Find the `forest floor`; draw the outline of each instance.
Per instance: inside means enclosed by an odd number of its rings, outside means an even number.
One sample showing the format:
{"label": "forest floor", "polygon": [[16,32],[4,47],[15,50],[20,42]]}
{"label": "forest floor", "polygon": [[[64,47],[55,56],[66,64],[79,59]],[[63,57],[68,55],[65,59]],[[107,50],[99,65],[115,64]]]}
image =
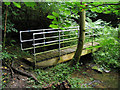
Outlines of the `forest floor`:
{"label": "forest floor", "polygon": [[[79,71],[73,71],[75,72],[71,74],[72,79],[73,78],[79,78],[83,80],[83,84],[86,85],[87,85],[93,88],[118,88],[119,84],[120,84],[120,80],[119,76],[117,72],[113,70],[109,72],[102,72],[102,73],[92,69],[89,65],[93,63],[88,63],[85,65],[81,66],[81,70]],[[27,76],[19,72],[13,71],[12,76],[11,78],[11,70],[7,69],[9,70],[3,70],[3,71],[4,81],[6,81],[4,80],[8,81],[3,83],[3,87],[6,88],[27,88],[25,87],[33,88],[33,86],[35,83],[36,82]],[[26,73],[35,75],[35,74],[32,69],[31,71],[32,66],[30,69],[28,65],[23,62],[22,63],[19,59],[18,61],[14,62],[14,68],[23,72],[28,72]],[[53,86],[51,85],[53,84],[49,83],[48,87],[42,87],[45,88],[49,88]],[[59,86],[62,85],[62,89],[63,87],[65,85],[59,84]],[[68,83],[70,89],[70,87],[69,82],[65,82]],[[56,88],[58,85],[57,83]],[[6,73],[8,74],[4,75]]]}

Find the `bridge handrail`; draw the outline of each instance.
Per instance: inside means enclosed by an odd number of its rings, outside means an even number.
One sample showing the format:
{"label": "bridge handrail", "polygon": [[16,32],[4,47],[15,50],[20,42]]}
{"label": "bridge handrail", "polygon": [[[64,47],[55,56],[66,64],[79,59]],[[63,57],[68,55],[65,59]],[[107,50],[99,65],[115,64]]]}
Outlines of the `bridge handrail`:
{"label": "bridge handrail", "polygon": [[60,41],[64,41],[68,40],[77,39],[79,37],[76,37],[67,39],[56,40],[47,42],[43,43],[45,42],[42,43],[32,44],[34,46],[43,44],[47,44]]}
{"label": "bridge handrail", "polygon": [[[33,54],[35,57],[36,58],[36,55],[43,53],[52,51],[57,50],[59,51],[59,56],[61,55],[61,51],[64,47],[65,48],[70,46],[62,47],[61,49],[61,44],[75,41],[78,39],[79,35],[79,27],[77,26],[78,27],[73,27],[65,28],[64,30],[56,29],[44,29],[32,30],[20,31],[20,38],[21,46],[21,50],[28,50],[32,49],[34,50],[34,54]],[[51,50],[38,53],[36,52],[36,48],[39,48],[49,46],[54,45],[57,44],[59,45],[59,48],[57,49],[53,49]],[[24,40],[22,38],[22,33],[26,33],[27,32],[32,32],[33,39],[32,37],[32,39]],[[96,28],[85,28],[88,29],[93,29],[93,31],[89,31],[84,33],[87,34],[87,33],[90,35],[85,35],[88,37],[101,35],[99,34],[92,34],[94,33],[94,29],[96,29],[100,28],[98,29],[103,28],[105,27],[98,27]],[[24,48],[22,47],[22,43],[27,42],[31,42],[29,41],[33,41],[33,42],[32,46],[34,47]],[[64,32],[69,32],[71,31],[76,31],[78,32],[74,34],[70,34],[64,35]],[[53,33],[57,33],[60,35],[54,36],[46,36],[48,37],[44,36],[47,34],[52,34]],[[57,38],[57,40],[47,41],[48,42],[44,41],[47,39],[50,39],[51,38]],[[75,35],[74,37],[65,39],[63,38],[67,36],[72,36],[70,35]],[[34,37],[38,35],[43,35],[42,39],[41,36],[40,38],[36,37]],[[39,40],[37,41],[42,40],[45,40],[40,42],[41,43],[36,43],[35,41]],[[58,30],[56,31],[50,31],[52,30]],[[38,46],[38,45],[42,45],[43,46]],[[92,35],[89,34],[91,33]],[[62,39],[60,38],[63,37]],[[36,63],[36,59],[35,60]]]}

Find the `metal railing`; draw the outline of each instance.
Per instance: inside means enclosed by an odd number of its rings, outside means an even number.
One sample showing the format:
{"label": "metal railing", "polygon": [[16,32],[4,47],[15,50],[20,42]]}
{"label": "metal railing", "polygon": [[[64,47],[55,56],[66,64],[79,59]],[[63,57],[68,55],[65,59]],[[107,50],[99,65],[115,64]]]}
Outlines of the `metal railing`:
{"label": "metal railing", "polygon": [[[67,46],[61,47],[61,44],[69,43],[70,42],[77,41],[79,36],[79,27],[77,26],[75,27],[71,27],[63,29],[65,30],[55,29],[44,29],[32,30],[20,31],[20,38],[21,46],[21,50],[31,50],[32,48],[35,61],[35,65],[36,63],[36,55],[38,55],[49,52],[56,50],[58,50],[59,54],[59,60],[61,55],[61,50],[67,48],[71,47],[72,46]],[[38,52],[37,54],[36,49],[39,48],[50,46],[53,46],[51,45],[58,45],[58,48],[56,49],[54,49],[46,51]],[[22,38],[22,34],[24,33],[28,33],[31,32],[33,37],[31,39],[23,40]],[[84,33],[89,35],[85,35],[88,37],[97,35],[98,34],[94,34],[94,29],[97,29],[95,28],[86,28],[86,30],[88,29],[92,29],[93,31],[86,32]],[[23,47],[23,43],[25,43],[26,42],[32,42],[32,47],[24,48]],[[72,36],[72,38],[66,38],[64,37],[69,37]],[[64,34],[67,32],[69,32],[68,34]],[[42,37],[37,37],[41,35],[42,35]],[[100,28],[105,28],[103,27],[97,27]],[[74,32],[73,31],[75,32],[71,34],[70,32]],[[89,34],[91,33],[92,35]],[[53,40],[48,40],[51,39]],[[35,42],[38,41],[40,42]],[[92,44],[93,46],[93,41]],[[74,44],[73,46],[75,46]],[[50,34],[52,35],[49,35]]]}

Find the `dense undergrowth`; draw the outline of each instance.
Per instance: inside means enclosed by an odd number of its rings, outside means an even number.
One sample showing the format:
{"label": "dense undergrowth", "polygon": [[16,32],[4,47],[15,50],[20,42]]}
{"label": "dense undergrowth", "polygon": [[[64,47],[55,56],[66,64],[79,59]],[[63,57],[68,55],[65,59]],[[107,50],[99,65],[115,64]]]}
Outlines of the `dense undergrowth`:
{"label": "dense undergrowth", "polygon": [[120,60],[119,54],[120,42],[119,44],[118,32],[119,28],[114,28],[107,26],[105,26],[104,31],[104,35],[100,36],[97,40],[100,44],[101,48],[98,52],[93,53],[93,55],[95,63],[100,65],[106,68],[120,68],[120,63],[119,58]]}
{"label": "dense undergrowth", "polygon": [[37,77],[38,81],[39,79],[39,84],[37,85],[34,84],[33,87],[36,88],[40,88],[47,87],[49,84],[54,83],[54,85],[52,85],[53,88],[57,88],[54,86],[55,85],[58,83],[62,83],[64,81],[68,81],[71,86],[71,88],[89,88],[91,87],[85,84],[83,84],[84,79],[83,81],[82,79],[75,77],[77,78],[73,78],[72,79],[71,74],[76,71],[80,71],[81,69],[79,64],[75,66],[71,67],[68,67],[68,64],[66,63],[63,64],[60,64],[49,68],[49,67],[44,70],[42,69],[35,69],[34,72],[36,73]]}

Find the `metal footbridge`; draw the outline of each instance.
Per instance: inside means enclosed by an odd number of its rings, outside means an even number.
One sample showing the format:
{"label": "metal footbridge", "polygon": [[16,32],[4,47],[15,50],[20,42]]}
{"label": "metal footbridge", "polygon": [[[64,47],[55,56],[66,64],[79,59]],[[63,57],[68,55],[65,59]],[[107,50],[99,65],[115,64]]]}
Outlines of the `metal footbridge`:
{"label": "metal footbridge", "polygon": [[[64,28],[64,30],[58,29],[44,29],[32,30],[20,31],[20,35],[21,49],[22,50],[31,52],[31,55],[28,57],[24,57],[26,60],[34,64],[36,67],[49,66],[53,65],[70,60],[72,59],[76,50],[79,34],[79,27],[77,26],[74,27]],[[90,47],[98,46],[100,44],[96,42],[95,37],[97,37],[103,34],[99,32],[103,32],[104,28],[103,30],[104,27],[98,27],[94,28],[88,27],[90,28],[86,28],[86,30],[85,34],[86,38],[82,53],[82,55],[85,55],[98,50],[98,48],[87,49]]]}

